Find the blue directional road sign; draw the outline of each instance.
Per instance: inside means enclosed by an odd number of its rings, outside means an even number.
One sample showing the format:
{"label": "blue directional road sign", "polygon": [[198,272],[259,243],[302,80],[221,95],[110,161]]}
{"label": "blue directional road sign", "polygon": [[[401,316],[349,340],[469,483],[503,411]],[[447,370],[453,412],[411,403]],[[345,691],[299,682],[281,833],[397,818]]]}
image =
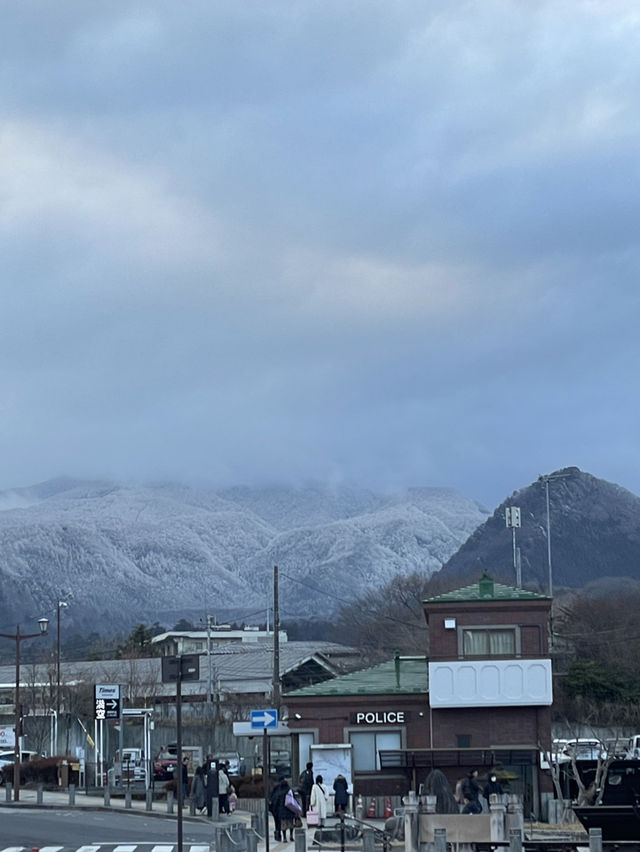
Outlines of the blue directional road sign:
{"label": "blue directional road sign", "polygon": [[251,729],[266,729],[278,727],[278,711],[275,709],[266,709],[262,710],[251,710]]}

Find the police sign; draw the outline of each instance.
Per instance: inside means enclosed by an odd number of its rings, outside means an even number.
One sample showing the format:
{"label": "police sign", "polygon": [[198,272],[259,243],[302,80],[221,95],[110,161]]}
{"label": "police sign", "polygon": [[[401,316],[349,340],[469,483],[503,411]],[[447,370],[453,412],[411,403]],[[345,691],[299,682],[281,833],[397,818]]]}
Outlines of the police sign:
{"label": "police sign", "polygon": [[120,685],[106,685],[95,685],[94,689],[95,693],[95,699],[94,714],[96,720],[115,719],[120,719]]}

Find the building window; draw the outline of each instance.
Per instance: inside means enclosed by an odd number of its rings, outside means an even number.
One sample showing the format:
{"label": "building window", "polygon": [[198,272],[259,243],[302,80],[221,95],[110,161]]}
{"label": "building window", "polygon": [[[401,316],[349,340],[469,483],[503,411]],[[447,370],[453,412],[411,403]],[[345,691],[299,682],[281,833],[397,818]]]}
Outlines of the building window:
{"label": "building window", "polygon": [[464,657],[508,657],[516,655],[516,628],[463,628],[462,633],[462,653]]}
{"label": "building window", "polygon": [[457,734],[457,748],[471,748],[471,734]]}
{"label": "building window", "polygon": [[354,771],[374,771],[380,769],[379,757],[378,753],[382,750],[401,750],[401,733],[397,731],[392,732],[376,731],[374,732],[350,733],[350,739],[353,749],[353,765]]}

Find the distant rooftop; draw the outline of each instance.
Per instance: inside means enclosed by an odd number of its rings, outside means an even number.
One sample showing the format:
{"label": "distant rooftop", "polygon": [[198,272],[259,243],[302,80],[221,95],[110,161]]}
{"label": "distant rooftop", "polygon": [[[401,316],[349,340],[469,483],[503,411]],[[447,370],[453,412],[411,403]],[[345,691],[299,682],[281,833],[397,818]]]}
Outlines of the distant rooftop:
{"label": "distant rooftop", "polygon": [[550,600],[549,597],[526,589],[514,587],[496,582],[485,572],[479,582],[426,599],[424,603],[456,602],[492,600]]}
{"label": "distant rooftop", "polygon": [[398,657],[393,660],[362,670],[334,678],[325,682],[302,688],[289,692],[286,697],[311,696],[421,694],[428,693],[428,670],[426,657]]}

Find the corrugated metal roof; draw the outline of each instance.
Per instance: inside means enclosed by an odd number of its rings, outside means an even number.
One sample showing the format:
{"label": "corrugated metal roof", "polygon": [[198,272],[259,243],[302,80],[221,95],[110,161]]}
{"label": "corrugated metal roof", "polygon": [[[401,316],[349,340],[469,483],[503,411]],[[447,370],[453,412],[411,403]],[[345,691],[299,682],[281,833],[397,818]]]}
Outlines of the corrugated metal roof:
{"label": "corrugated metal roof", "polygon": [[287,698],[302,696],[365,695],[424,694],[428,693],[428,670],[426,657],[401,657],[372,667],[348,674],[311,686],[288,692]]}
{"label": "corrugated metal roof", "polygon": [[[62,683],[70,685],[79,684],[132,684],[135,694],[174,694],[174,684],[163,684],[161,678],[161,657],[149,658],[97,661],[62,661],[61,666]],[[263,690],[263,684],[270,690],[273,662],[273,647],[252,644],[248,646],[237,643],[222,651],[219,646],[211,655],[213,676],[223,691],[235,692]],[[296,671],[311,659],[331,676],[338,671],[330,657],[318,652],[323,646],[337,653],[341,650],[349,654],[353,649],[333,643],[296,642],[283,644],[280,649],[280,676]],[[55,681],[55,672],[50,664],[24,664],[21,669],[21,683],[26,685],[35,683],[46,684]],[[183,683],[183,693],[196,695],[204,689],[208,678],[207,655],[200,655],[200,681]],[[15,666],[0,666],[0,690],[12,690],[15,684]]]}

